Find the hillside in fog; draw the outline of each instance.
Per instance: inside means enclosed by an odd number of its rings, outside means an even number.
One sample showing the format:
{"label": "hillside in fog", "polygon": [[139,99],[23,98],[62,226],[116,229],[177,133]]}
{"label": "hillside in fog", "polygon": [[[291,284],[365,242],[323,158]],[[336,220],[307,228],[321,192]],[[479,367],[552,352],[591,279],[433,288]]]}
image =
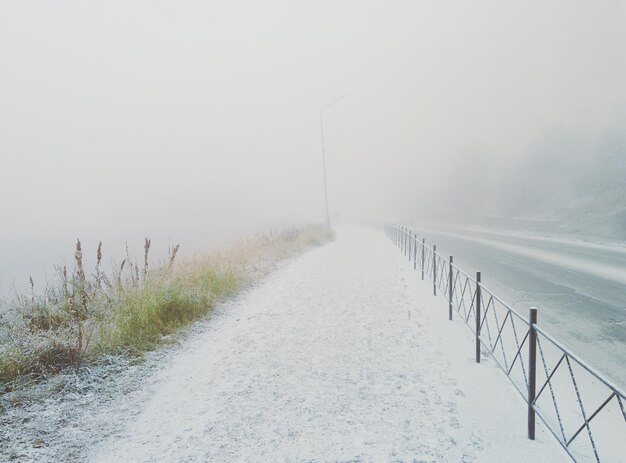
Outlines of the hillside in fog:
{"label": "hillside in fog", "polygon": [[464,222],[483,226],[524,230],[555,234],[577,235],[581,237],[624,240],[626,235],[626,136],[622,130],[615,129],[591,136],[571,130],[554,130],[547,132],[524,150],[523,155],[512,160],[504,156],[488,156],[481,152],[468,154],[460,167],[447,185],[454,185],[454,193],[450,196],[444,219],[453,222]]}

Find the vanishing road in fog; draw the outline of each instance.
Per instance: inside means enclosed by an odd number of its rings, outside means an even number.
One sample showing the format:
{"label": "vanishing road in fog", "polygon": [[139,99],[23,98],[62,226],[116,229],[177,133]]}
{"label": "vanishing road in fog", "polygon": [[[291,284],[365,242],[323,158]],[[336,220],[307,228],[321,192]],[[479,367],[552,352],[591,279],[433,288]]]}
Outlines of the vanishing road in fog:
{"label": "vanishing road in fog", "polygon": [[530,305],[539,307],[539,323],[581,357],[624,389],[626,385],[626,289],[626,248],[497,232],[472,230],[447,227],[417,226],[418,237],[425,237],[428,245],[437,244],[438,252],[445,256],[453,255],[456,264],[472,275],[479,269],[482,273],[482,280],[485,285],[523,314]]}

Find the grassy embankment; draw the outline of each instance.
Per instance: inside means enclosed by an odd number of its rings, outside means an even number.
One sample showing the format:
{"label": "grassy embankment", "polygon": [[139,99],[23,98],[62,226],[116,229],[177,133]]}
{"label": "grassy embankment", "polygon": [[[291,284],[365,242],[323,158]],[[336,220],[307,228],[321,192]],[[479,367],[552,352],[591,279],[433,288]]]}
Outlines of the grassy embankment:
{"label": "grassy embankment", "polygon": [[183,261],[176,258],[178,245],[171,249],[167,260],[156,266],[149,265],[150,240],[146,239],[144,246],[144,260],[141,264],[125,259],[111,275],[101,272],[100,263],[102,258],[101,245],[97,248],[97,265],[90,276],[83,266],[83,251],[78,240],[76,247],[74,269],[59,268],[57,283],[47,288],[43,295],[21,294],[0,306],[0,392],[10,390],[26,381],[36,380],[69,368],[78,368],[86,362],[95,361],[104,354],[124,354],[139,355],[158,346],[165,339],[193,321],[210,313],[216,303],[234,294],[247,284],[254,282],[280,260],[297,253],[312,245],[321,244],[333,237],[323,226],[309,226],[241,241],[218,252]]}

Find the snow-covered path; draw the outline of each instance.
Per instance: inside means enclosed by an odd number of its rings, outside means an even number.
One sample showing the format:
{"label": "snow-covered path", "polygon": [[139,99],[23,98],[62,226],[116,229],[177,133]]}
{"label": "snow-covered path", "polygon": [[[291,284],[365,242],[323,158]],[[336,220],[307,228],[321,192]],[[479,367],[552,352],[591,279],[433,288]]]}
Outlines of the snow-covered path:
{"label": "snow-covered path", "polygon": [[192,338],[180,353],[145,383],[145,392],[150,398],[136,405],[141,408],[127,421],[127,427],[92,451],[92,462],[245,462],[417,462],[488,462],[567,461],[561,451],[542,428],[535,443],[525,437],[525,405],[491,363],[473,364],[473,342],[463,324],[447,322],[447,303],[431,296],[431,287],[422,281],[382,233],[361,229],[340,230],[336,241],[306,253],[219,311],[207,331]]}

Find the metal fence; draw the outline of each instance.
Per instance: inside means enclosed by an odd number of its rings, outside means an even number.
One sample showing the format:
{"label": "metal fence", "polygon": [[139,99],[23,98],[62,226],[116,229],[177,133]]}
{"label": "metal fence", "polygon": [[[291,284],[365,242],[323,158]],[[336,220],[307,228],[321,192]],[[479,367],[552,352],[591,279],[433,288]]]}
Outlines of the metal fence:
{"label": "metal fence", "polygon": [[537,324],[537,308],[531,308],[526,318],[497,296],[481,282],[481,272],[472,277],[454,264],[453,256],[445,257],[438,251],[436,245],[427,246],[424,239],[419,239],[416,232],[398,224],[383,224],[382,229],[406,257],[422,278],[431,280],[434,295],[440,295],[448,301],[448,318],[452,321],[455,313],[473,332],[475,340],[475,359],[479,364],[484,355],[489,355],[506,375],[527,404],[528,437],[534,440],[536,416],[541,420],[574,462],[626,462],[626,396],[622,391],[549,334]]}

